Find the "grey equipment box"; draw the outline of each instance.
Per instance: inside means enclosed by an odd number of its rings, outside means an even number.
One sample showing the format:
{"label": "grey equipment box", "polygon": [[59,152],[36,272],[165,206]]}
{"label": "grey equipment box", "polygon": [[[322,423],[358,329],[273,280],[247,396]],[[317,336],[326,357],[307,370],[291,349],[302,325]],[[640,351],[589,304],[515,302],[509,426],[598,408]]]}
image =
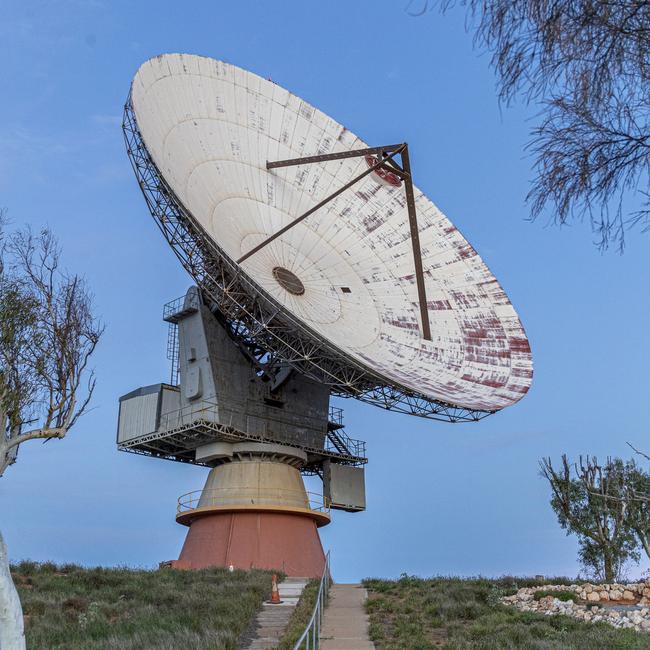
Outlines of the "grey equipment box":
{"label": "grey equipment box", "polygon": [[118,446],[126,444],[133,440],[158,431],[160,427],[162,414],[166,414],[176,413],[180,407],[180,393],[177,387],[160,383],[140,388],[120,397],[118,422],[117,441]]}
{"label": "grey equipment box", "polygon": [[328,500],[331,508],[345,510],[351,512],[366,510],[365,490],[365,472],[363,467],[357,467],[335,463],[326,460],[323,465],[323,481],[324,495]]}

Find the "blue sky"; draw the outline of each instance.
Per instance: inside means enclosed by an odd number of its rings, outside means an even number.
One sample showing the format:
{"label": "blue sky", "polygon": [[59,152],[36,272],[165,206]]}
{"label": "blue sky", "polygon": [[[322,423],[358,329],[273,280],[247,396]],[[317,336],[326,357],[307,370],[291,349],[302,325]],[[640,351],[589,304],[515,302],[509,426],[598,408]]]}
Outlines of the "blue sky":
{"label": "blue sky", "polygon": [[332,525],[321,530],[324,545],[332,550],[335,579],[412,574],[576,574],[576,543],[557,526],[537,464],[542,455],[628,455],[626,440],[649,449],[647,424],[650,302],[649,235],[632,234],[624,256],[597,251],[587,223],[561,229],[545,225],[551,214],[531,224],[524,201],[533,172],[524,148],[536,109],[522,106],[499,109],[488,58],[474,52],[461,13],[410,17],[402,0],[343,2],[139,2],[60,0],[45,2],[4,0],[0,25],[0,205],[7,207],[14,224],[49,225],[59,237],[68,269],[86,275],[107,330],[94,360],[99,382],[93,408],[63,442],[28,443],[0,483],[0,524],[12,557],[108,565],[150,566],[177,557],[186,529],[173,521],[177,496],[201,487],[207,470],[116,452],[115,437],[118,397],[134,388],[167,379],[166,328],[160,317],[163,303],[184,293],[190,282],[150,219],[126,157],[119,124],[132,75],[144,60],[163,52],[190,52],[220,58],[268,77],[314,104],[371,143],[409,141],[415,181],[459,227],[500,280],[520,314],[532,344],[536,372],[532,390],[521,403],[478,424],[451,425],[394,414],[352,401],[343,401],[348,435],[368,441],[367,511],[360,514],[335,513]]}

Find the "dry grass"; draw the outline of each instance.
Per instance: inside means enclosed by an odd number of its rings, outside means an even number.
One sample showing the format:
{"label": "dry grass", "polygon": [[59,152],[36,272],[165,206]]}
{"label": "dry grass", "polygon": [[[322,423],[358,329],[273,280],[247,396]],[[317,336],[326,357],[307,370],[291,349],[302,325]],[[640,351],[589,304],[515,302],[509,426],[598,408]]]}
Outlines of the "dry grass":
{"label": "dry grass", "polygon": [[12,573],[21,597],[26,623],[27,644],[30,650],[179,650],[233,650],[238,647],[238,639],[246,631],[271,588],[271,574],[265,571],[233,572],[217,568],[198,571],[180,571],[169,569],[150,571],[121,568],[99,568],[87,569],[72,565],[61,566],[24,562],[12,567]]}
{"label": "dry grass", "polygon": [[[616,629],[604,623],[593,624],[583,623],[567,617],[524,613],[498,603],[500,597],[514,593],[518,588],[540,584],[533,580],[506,578],[498,580],[475,579],[467,580],[443,578],[421,579],[404,576],[400,580],[392,581],[372,579],[363,582],[370,593],[367,608],[370,618],[370,634],[378,650],[432,650],[438,648],[455,650],[650,650],[650,635]],[[550,583],[557,584],[568,581],[549,577]]]}

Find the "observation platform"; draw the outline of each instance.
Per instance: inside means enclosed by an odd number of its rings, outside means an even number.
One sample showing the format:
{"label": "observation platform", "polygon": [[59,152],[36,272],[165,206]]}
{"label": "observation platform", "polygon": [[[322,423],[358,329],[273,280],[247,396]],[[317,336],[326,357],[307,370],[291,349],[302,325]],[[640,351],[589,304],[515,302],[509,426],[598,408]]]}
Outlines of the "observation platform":
{"label": "observation platform", "polygon": [[[214,462],[203,462],[196,459],[196,448],[215,442],[254,442],[286,445],[303,451],[307,456],[307,461],[301,470],[303,474],[319,474],[323,461],[328,460],[334,463],[358,467],[367,464],[365,441],[351,439],[343,429],[341,409],[331,407],[323,447],[310,447],[268,434],[258,435],[247,433],[219,421],[219,411],[216,404],[203,401],[160,415],[156,430],[148,434],[126,440],[118,441],[119,450],[181,462],[212,467]],[[168,389],[176,389],[170,385]]]}
{"label": "observation platform", "polygon": [[276,488],[260,493],[259,489],[239,488],[208,488],[187,493],[179,497],[177,504],[176,522],[188,526],[195,520],[203,516],[219,513],[246,512],[275,512],[307,516],[315,521],[318,528],[328,524],[331,520],[329,503],[326,497],[318,493]]}

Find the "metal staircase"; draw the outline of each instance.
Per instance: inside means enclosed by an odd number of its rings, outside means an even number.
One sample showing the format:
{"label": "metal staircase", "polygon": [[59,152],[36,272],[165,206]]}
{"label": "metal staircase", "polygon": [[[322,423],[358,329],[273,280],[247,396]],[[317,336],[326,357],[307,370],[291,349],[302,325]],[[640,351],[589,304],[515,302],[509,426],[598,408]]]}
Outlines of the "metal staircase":
{"label": "metal staircase", "polygon": [[343,410],[341,408],[330,406],[329,413],[325,444],[325,450],[344,456],[365,456],[365,442],[353,439],[348,436],[343,429],[344,425],[342,419]]}
{"label": "metal staircase", "polygon": [[337,452],[343,455],[351,455],[350,451],[347,446],[345,440],[335,431],[328,431],[326,435],[328,440]]}

